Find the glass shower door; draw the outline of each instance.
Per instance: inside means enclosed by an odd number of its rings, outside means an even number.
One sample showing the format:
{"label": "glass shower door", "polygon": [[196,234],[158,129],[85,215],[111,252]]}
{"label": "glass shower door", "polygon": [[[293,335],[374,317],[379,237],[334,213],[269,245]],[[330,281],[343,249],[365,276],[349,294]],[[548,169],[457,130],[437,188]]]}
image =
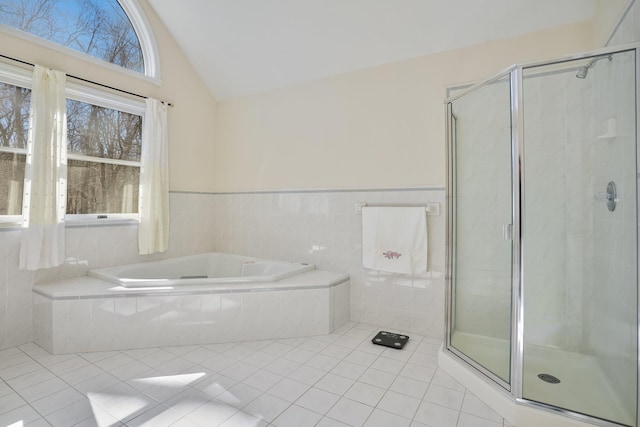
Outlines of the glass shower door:
{"label": "glass shower door", "polygon": [[454,188],[450,189],[452,211],[450,215],[450,239],[452,243],[449,264],[451,278],[449,348],[471,363],[478,365],[492,378],[508,389],[510,384],[512,271],[512,241],[510,235],[512,220],[512,158],[510,126],[510,82],[508,76],[493,82],[473,92],[456,99],[449,104],[450,125],[449,164],[450,181]]}
{"label": "glass shower door", "polygon": [[524,135],[523,211],[522,226],[524,323],[523,398],[626,425],[636,426],[638,346],[637,315],[637,229],[636,78],[634,50],[580,60],[523,69]]}

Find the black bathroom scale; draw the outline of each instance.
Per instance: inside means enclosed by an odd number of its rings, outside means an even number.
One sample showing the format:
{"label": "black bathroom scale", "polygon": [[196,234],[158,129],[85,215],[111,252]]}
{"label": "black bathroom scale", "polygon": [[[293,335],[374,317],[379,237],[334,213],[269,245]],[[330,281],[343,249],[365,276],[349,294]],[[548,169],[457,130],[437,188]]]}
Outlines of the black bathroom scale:
{"label": "black bathroom scale", "polygon": [[397,349],[401,349],[405,346],[409,339],[409,336],[384,331],[380,331],[372,340],[372,344],[380,345],[388,347]]}

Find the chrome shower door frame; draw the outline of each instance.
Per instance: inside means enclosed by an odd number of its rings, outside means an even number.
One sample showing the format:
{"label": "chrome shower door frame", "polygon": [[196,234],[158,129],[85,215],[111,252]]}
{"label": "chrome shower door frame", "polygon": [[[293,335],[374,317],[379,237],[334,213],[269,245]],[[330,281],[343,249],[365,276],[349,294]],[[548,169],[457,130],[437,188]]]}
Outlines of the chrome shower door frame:
{"label": "chrome shower door frame", "polygon": [[[484,378],[506,390],[518,404],[524,405],[604,427],[614,427],[620,424],[553,406],[525,399],[523,393],[524,339],[524,302],[523,293],[524,287],[523,264],[526,243],[523,238],[524,214],[523,210],[524,192],[524,136],[523,89],[523,73],[527,69],[631,51],[635,51],[636,125],[636,153],[640,139],[640,44],[634,44],[605,48],[565,57],[513,66],[506,69],[492,77],[474,85],[445,100],[447,156],[446,167],[447,230],[446,237],[446,246],[445,339],[445,350],[462,360],[482,374]],[[452,346],[451,339],[454,318],[453,307],[454,296],[453,280],[456,260],[453,246],[455,239],[454,219],[456,214],[455,195],[456,176],[455,153],[455,117],[452,107],[452,102],[507,76],[510,78],[511,112],[512,225],[513,229],[512,267],[511,381],[508,383]],[[636,344],[637,364],[636,368],[637,382],[640,386],[640,352],[638,348],[640,341],[640,292],[638,292],[637,310],[638,316],[638,333]],[[637,392],[636,423],[640,420],[640,393]],[[636,192],[637,212],[640,212],[640,198]],[[640,246],[639,228],[636,227],[637,242]],[[640,263],[637,259],[637,272],[640,279]],[[640,179],[640,173],[636,162],[636,175]]]}
{"label": "chrome shower door frame", "polygon": [[451,333],[453,329],[455,316],[453,303],[455,290],[452,285],[453,273],[456,262],[456,257],[453,249],[456,236],[456,230],[453,226],[456,210],[456,201],[454,197],[454,192],[456,185],[456,166],[455,162],[456,154],[456,117],[452,109],[452,102],[476,90],[506,78],[515,67],[509,68],[477,85],[472,86],[456,95],[449,98],[445,101],[446,111],[446,125],[447,153],[446,168],[447,181],[446,190],[447,208],[446,259],[446,279],[447,285],[445,291],[445,348],[452,353],[508,392],[511,392],[511,384],[489,370],[451,345]]}

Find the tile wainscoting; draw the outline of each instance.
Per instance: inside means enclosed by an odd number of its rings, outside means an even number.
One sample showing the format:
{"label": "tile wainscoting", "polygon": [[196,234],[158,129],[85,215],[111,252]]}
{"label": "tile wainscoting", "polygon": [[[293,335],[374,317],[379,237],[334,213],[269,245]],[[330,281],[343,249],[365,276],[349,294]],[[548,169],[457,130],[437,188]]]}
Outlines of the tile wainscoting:
{"label": "tile wainscoting", "polygon": [[[445,235],[446,223],[445,192],[443,188],[422,188],[418,189],[397,189],[374,191],[296,191],[217,194],[212,217],[216,219],[214,234],[215,247],[217,251],[290,261],[313,263],[319,269],[349,273],[351,285],[351,321],[382,325],[388,328],[441,338],[444,330],[445,258]],[[440,215],[428,215],[428,235],[429,251],[427,276],[412,279],[405,276],[368,271],[362,268],[362,239],[361,216],[356,207],[358,203],[389,205],[425,205],[429,203],[440,203]]]}
{"label": "tile wainscoting", "polygon": [[[34,272],[18,270],[20,230],[0,230],[0,345],[0,349],[28,343],[33,340],[33,313],[32,288],[34,284],[86,275],[88,269],[128,263],[148,261],[212,251],[226,252],[265,258],[313,263],[320,269],[348,273],[351,278],[351,320],[381,325],[388,328],[441,338],[444,330],[445,193],[443,188],[423,188],[419,189],[394,189],[375,191],[296,191],[245,193],[199,193],[171,192],[171,224],[170,249],[167,253],[144,256],[137,255],[137,225],[69,226],[66,233],[67,260],[63,266]],[[357,203],[382,204],[413,204],[440,203],[440,216],[428,216],[429,250],[429,274],[413,280],[397,275],[366,272],[361,264],[361,217],[356,208]]]}

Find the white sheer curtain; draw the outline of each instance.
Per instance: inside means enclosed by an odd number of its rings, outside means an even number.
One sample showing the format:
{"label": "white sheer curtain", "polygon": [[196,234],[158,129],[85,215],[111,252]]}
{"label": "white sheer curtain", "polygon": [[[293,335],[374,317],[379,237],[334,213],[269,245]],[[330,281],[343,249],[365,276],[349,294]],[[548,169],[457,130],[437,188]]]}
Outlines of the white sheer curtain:
{"label": "white sheer curtain", "polygon": [[149,254],[157,252],[163,252],[168,249],[169,229],[169,198],[167,106],[158,100],[152,99],[147,99],[143,128],[140,212],[141,218],[138,237],[140,254]]}
{"label": "white sheer curtain", "polygon": [[23,205],[23,218],[20,257],[20,268],[31,270],[54,267],[63,264],[65,257],[64,228],[64,220],[66,201],[66,179],[67,173],[66,150],[66,135],[67,131],[65,89],[66,76],[63,72],[52,70],[36,65],[33,75],[30,110],[30,124],[25,174]]}

